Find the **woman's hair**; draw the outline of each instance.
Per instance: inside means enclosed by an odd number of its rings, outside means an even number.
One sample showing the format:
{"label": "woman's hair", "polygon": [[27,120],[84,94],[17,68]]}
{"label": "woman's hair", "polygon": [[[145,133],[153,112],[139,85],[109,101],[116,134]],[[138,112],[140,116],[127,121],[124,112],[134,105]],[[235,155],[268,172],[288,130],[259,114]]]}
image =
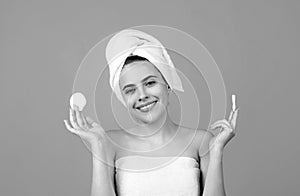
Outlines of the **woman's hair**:
{"label": "woman's hair", "polygon": [[[131,62],[142,61],[146,61],[151,62],[148,59],[137,55],[131,55],[133,56],[128,56],[125,61],[123,66],[122,69],[128,64],[133,63]],[[166,84],[168,89],[170,89],[170,87],[166,80],[162,74],[159,69],[156,69],[158,68],[154,66],[155,69],[159,72]]]}
{"label": "woman's hair", "polygon": [[124,66],[133,62],[138,61],[147,61],[149,60],[145,58],[137,55],[133,55],[128,57],[127,57],[125,61],[123,66]]}

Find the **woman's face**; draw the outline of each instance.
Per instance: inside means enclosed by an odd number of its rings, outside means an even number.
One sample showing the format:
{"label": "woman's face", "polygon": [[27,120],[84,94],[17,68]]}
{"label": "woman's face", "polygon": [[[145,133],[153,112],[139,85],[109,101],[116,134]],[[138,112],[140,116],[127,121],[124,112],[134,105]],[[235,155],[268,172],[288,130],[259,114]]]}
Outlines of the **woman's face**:
{"label": "woman's face", "polygon": [[[155,68],[153,64],[148,61],[136,61],[129,64],[125,65],[121,72],[120,79],[119,83],[123,98],[131,115],[137,120],[147,124],[153,122],[162,117],[167,110],[167,106],[169,101],[169,95],[167,86],[165,81],[159,71]],[[145,105],[149,107],[141,107]]]}

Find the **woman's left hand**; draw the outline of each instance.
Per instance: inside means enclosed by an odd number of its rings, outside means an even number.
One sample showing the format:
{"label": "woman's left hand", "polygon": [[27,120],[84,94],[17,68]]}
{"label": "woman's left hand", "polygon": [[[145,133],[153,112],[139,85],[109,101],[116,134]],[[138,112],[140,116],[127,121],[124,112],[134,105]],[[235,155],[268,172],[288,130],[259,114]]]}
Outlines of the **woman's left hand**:
{"label": "woman's left hand", "polygon": [[210,130],[214,130],[218,128],[221,128],[221,130],[219,134],[211,138],[209,145],[209,149],[211,150],[222,151],[227,143],[235,136],[235,131],[239,108],[236,108],[235,99],[235,95],[232,95],[232,109],[230,113],[228,121],[226,119],[220,120],[217,121],[210,125],[209,128]]}

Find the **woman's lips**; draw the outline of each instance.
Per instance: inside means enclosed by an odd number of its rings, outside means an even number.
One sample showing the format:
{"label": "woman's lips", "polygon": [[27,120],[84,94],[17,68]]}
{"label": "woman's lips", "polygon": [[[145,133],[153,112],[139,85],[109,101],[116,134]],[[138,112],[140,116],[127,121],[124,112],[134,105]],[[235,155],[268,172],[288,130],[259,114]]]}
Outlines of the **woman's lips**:
{"label": "woman's lips", "polygon": [[[138,110],[144,112],[148,112],[149,111],[156,105],[157,101],[154,101],[144,106],[141,106],[135,108]],[[150,108],[144,108],[148,106],[151,105]]]}

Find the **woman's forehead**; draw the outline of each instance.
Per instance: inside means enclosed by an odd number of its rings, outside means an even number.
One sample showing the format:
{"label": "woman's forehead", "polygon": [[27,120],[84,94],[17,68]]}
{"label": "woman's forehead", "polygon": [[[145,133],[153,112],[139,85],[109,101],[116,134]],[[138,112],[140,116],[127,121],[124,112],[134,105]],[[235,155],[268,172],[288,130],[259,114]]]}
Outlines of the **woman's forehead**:
{"label": "woman's forehead", "polygon": [[157,76],[157,78],[161,78],[161,74],[160,73],[154,65],[148,61],[138,61],[125,65],[125,66],[122,70],[120,76],[120,84],[124,82],[130,81],[131,82],[139,82],[146,77],[146,76],[151,75]]}

